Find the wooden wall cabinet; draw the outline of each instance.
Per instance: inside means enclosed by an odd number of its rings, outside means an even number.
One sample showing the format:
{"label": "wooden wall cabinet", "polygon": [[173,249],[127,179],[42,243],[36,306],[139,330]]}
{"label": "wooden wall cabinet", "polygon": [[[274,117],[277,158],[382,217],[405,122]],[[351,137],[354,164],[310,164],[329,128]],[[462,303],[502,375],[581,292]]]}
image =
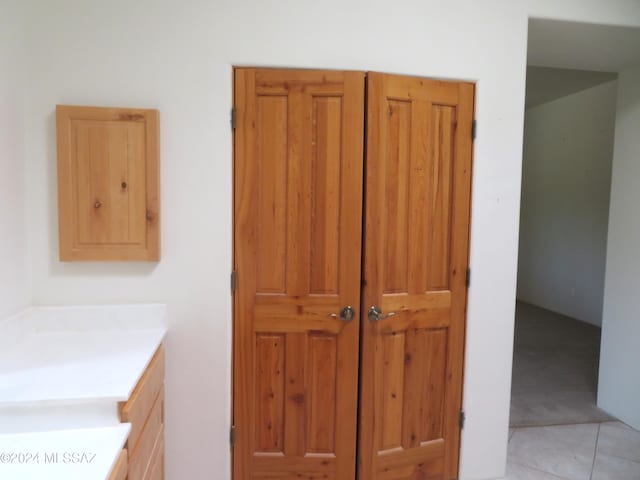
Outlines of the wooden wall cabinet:
{"label": "wooden wall cabinet", "polygon": [[159,150],[159,114],[158,110],[67,106],[60,105],[56,107],[57,137],[60,261],[156,261],[160,259]]}

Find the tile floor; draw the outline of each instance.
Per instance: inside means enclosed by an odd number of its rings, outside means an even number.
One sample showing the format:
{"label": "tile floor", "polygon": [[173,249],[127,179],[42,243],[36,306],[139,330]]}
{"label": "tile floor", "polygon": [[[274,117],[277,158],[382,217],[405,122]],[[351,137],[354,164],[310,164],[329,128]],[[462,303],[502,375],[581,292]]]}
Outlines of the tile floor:
{"label": "tile floor", "polygon": [[600,337],[600,329],[586,323],[527,304],[518,302],[516,309],[516,318],[510,423],[512,427],[591,423],[615,420],[596,406],[596,398]]}
{"label": "tile floor", "polygon": [[598,424],[585,424],[536,427],[511,428],[508,451],[507,480],[640,480],[640,433],[620,422],[606,422]]}
{"label": "tile floor", "polygon": [[606,414],[595,406],[600,332],[599,328],[523,303],[518,303],[516,311],[516,325],[510,435],[508,451],[507,480],[640,480],[640,433]]}

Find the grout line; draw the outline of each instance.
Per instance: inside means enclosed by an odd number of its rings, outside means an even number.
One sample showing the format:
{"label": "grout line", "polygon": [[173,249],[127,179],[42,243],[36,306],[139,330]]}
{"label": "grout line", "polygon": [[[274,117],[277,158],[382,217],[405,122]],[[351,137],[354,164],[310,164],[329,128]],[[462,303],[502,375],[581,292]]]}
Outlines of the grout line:
{"label": "grout line", "polygon": [[598,449],[600,432],[601,424],[598,424],[598,429],[596,437],[596,441],[592,463],[591,471],[590,475],[589,480],[593,480],[593,475]]}
{"label": "grout line", "polygon": [[[569,426],[582,425],[600,425],[603,423],[610,423],[613,421],[607,420],[603,421],[590,421],[582,422],[564,423],[550,424],[530,425],[514,426],[510,425],[509,428],[512,429],[523,429],[534,428],[557,427]],[[613,420],[614,422],[617,420]]]}
{"label": "grout line", "polygon": [[[640,432],[632,427],[619,420],[615,422],[603,422],[600,424],[600,428],[603,424],[607,423],[613,428],[625,431]],[[613,453],[603,453],[603,456],[619,459],[623,460],[627,462],[631,462],[640,465],[640,459],[633,459],[620,455]],[[600,429],[599,429],[598,434],[598,440],[596,445],[596,449],[599,443]],[[614,425],[617,423],[621,424],[623,426]]]}

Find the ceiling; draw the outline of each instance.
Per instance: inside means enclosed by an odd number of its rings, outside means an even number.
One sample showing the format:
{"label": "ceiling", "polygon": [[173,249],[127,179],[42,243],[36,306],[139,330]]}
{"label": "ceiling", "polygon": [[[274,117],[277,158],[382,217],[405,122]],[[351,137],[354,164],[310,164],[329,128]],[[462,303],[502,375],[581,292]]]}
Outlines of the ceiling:
{"label": "ceiling", "polygon": [[603,83],[615,80],[617,77],[617,73],[582,70],[527,66],[526,89],[526,108],[530,108],[595,86]]}
{"label": "ceiling", "polygon": [[586,70],[606,72],[619,72],[627,68],[640,65],[640,28],[624,27],[540,19],[530,19],[529,24],[528,47],[528,65],[533,66],[551,67],[567,69]]}
{"label": "ceiling", "polygon": [[617,72],[640,65],[640,28],[625,27],[541,19],[529,19],[526,100],[526,109],[617,79]]}

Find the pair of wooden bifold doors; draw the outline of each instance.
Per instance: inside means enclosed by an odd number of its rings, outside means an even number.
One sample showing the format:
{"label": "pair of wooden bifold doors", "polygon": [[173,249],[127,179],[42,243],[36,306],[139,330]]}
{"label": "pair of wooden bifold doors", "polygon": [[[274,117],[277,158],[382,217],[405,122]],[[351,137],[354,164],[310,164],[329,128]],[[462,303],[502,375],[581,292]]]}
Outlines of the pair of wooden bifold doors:
{"label": "pair of wooden bifold doors", "polygon": [[472,155],[473,84],[364,72],[238,68],[234,70],[235,93],[234,174],[234,266],[237,280],[234,295],[234,428],[233,467],[235,480],[403,480],[452,479],[458,475]]}

